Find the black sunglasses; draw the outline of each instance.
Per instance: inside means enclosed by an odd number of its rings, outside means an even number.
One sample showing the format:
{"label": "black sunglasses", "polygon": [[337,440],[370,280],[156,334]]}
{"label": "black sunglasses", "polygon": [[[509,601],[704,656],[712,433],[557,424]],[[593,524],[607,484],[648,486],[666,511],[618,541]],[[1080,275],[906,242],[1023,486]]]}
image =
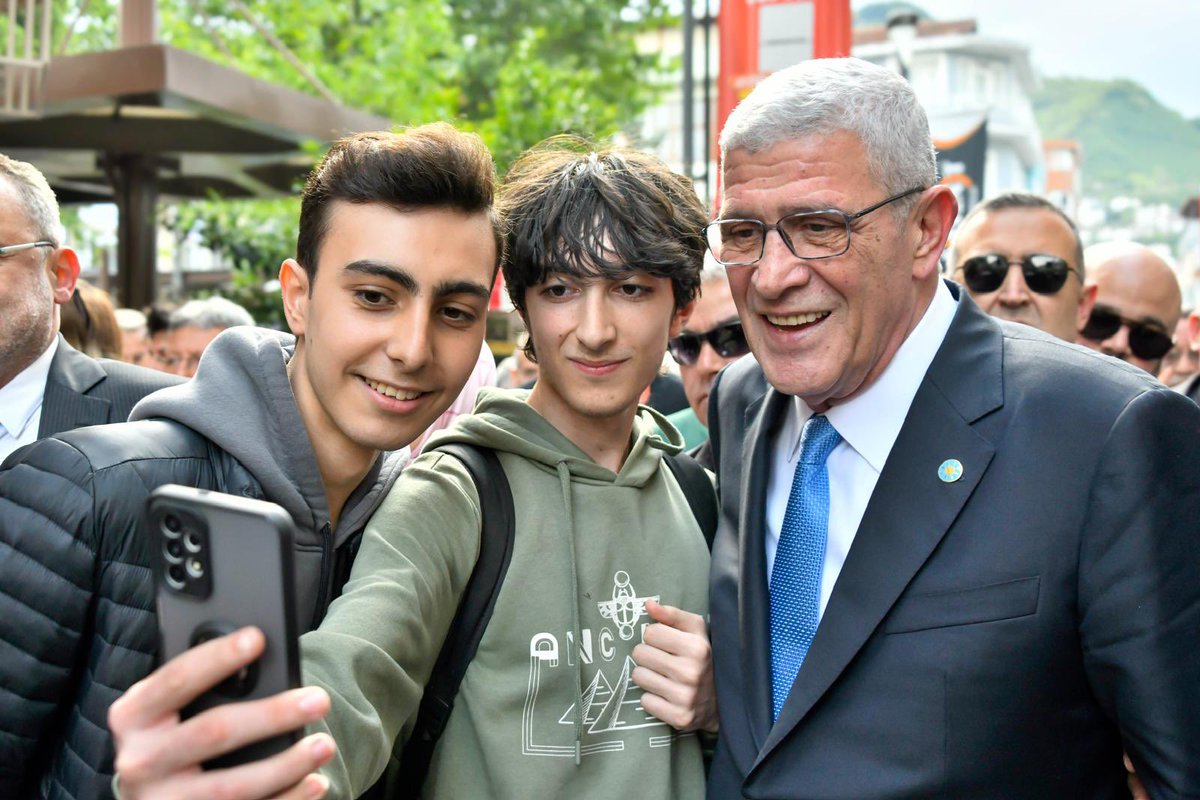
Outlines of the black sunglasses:
{"label": "black sunglasses", "polygon": [[1081,333],[1083,337],[1095,342],[1103,342],[1117,333],[1124,324],[1128,329],[1128,343],[1130,352],[1142,360],[1152,361],[1162,358],[1173,346],[1172,337],[1163,329],[1152,323],[1129,319],[1122,316],[1114,309],[1107,306],[1095,305]]}
{"label": "black sunglasses", "polygon": [[695,364],[699,358],[703,343],[707,341],[721,358],[735,358],[745,355],[750,350],[741,322],[735,320],[716,327],[704,333],[683,333],[669,340],[668,345],[671,354],[680,365],[690,366]]}
{"label": "black sunglasses", "polygon": [[[1019,262],[1025,282],[1029,289],[1039,294],[1054,294],[1063,287],[1069,273],[1076,272],[1063,258],[1044,254],[1032,254],[1026,256]],[[966,285],[972,292],[987,293],[996,291],[1003,285],[1012,262],[1002,255],[993,253],[972,257],[960,263]]]}

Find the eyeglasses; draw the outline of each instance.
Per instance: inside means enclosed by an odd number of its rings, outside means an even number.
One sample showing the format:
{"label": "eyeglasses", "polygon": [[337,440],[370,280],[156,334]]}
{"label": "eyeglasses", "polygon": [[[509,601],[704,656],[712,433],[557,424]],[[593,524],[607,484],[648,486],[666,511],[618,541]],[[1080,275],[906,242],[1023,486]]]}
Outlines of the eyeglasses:
{"label": "eyeglasses", "polygon": [[53,241],[41,240],[39,241],[12,245],[4,246],[0,246],[0,259],[26,250],[41,247],[50,247],[52,248],[57,246]]}
{"label": "eyeglasses", "polygon": [[924,191],[924,187],[917,187],[895,195],[851,215],[836,209],[796,213],[784,216],[771,226],[758,219],[719,219],[706,226],[704,230],[709,250],[717,262],[725,266],[744,266],[756,263],[764,256],[767,231],[777,230],[787,248],[795,257],[808,260],[828,259],[842,255],[848,251],[850,243],[851,223],[880,208],[916,193]]}
{"label": "eyeglasses", "polygon": [[1123,325],[1128,328],[1128,344],[1131,353],[1138,358],[1149,361],[1160,359],[1170,350],[1173,344],[1172,338],[1165,330],[1154,323],[1129,319],[1121,316],[1117,310],[1107,306],[1096,304],[1080,335],[1094,342],[1103,342],[1117,333]]}
{"label": "eyeglasses", "polygon": [[695,364],[699,359],[703,343],[707,342],[721,358],[735,358],[745,355],[750,350],[741,322],[735,320],[716,327],[704,333],[684,333],[669,340],[668,345],[671,354],[680,365],[689,366]]}
{"label": "eyeglasses", "polygon": [[991,293],[1001,288],[1011,267],[1019,264],[1026,284],[1031,291],[1040,294],[1054,294],[1063,287],[1069,273],[1077,271],[1069,266],[1065,259],[1057,256],[1042,254],[1027,255],[1018,262],[1011,261],[1002,255],[993,253],[968,258],[959,266],[967,286],[974,293]]}

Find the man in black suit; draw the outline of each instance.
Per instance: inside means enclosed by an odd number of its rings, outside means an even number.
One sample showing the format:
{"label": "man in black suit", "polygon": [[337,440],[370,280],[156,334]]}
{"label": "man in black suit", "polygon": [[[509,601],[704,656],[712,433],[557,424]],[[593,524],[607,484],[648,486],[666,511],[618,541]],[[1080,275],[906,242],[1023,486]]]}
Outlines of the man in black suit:
{"label": "man in black suit", "polygon": [[951,192],[937,182],[928,123],[908,84],[886,70],[852,58],[805,62],[766,78],[731,115],[721,139],[725,191],[719,219],[707,229],[710,250],[725,265],[754,356],[726,368],[712,388],[709,421],[722,491],[721,524],[715,544],[710,604],[721,732],[708,790],[714,798],[1127,798],[1124,747],[1151,798],[1200,797],[1200,469],[1200,410],[1144,373],[1030,328],[988,318],[957,285],[939,280],[938,261],[957,208]]}
{"label": "man in black suit", "polygon": [[34,166],[0,155],[0,462],[12,451],[39,438],[77,427],[126,420],[134,404],[148,393],[178,381],[160,373],[108,360],[97,361],[71,348],[58,334],[60,319],[59,306],[71,301],[80,268],[75,251],[61,245],[62,231],[55,196],[41,173]]}

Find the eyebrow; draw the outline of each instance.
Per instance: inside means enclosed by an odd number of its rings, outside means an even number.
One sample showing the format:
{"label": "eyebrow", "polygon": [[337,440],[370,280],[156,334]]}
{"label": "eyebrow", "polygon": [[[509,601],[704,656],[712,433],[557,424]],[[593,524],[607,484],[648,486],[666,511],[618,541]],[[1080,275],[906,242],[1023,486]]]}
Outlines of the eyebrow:
{"label": "eyebrow", "polygon": [[[383,262],[363,258],[343,266],[343,271],[378,277],[393,282],[412,295],[420,295],[420,285],[410,272],[402,268]],[[433,296],[438,299],[453,295],[465,294],[489,300],[491,296],[490,288],[479,282],[467,280],[449,280],[440,282],[433,287]]]}

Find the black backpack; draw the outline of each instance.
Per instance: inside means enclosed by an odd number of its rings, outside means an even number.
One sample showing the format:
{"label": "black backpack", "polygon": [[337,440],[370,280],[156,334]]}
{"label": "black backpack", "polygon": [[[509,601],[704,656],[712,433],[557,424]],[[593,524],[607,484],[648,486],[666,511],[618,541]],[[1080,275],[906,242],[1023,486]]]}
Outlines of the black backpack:
{"label": "black backpack", "polygon": [[[515,531],[515,514],[510,486],[494,449],[452,442],[437,448],[462,462],[473,479],[484,514],[478,558],[423,694],[414,728],[404,747],[399,763],[391,763],[387,772],[363,797],[372,800],[406,800],[419,798],[432,758],[433,751],[448,722],[460,684],[484,634],[511,558]],[[665,456],[665,461],[683,492],[711,550],[718,519],[716,492],[704,468],[690,456],[681,454],[677,456]]]}

